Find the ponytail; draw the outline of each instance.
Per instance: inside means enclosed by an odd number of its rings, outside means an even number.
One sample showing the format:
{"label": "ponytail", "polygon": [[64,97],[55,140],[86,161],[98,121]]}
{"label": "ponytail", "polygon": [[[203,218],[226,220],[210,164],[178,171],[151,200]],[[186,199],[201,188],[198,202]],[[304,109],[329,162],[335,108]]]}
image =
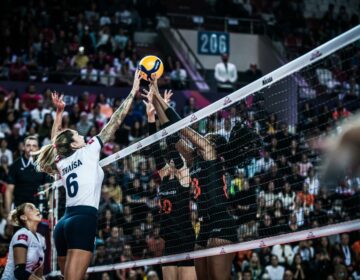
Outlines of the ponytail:
{"label": "ponytail", "polygon": [[51,175],[55,175],[58,174],[57,168],[55,163],[57,155],[56,149],[53,144],[49,144],[44,146],[38,151],[32,155],[38,156],[34,164],[35,164],[36,170],[39,172],[43,172],[47,173]]}
{"label": "ponytail", "polygon": [[27,204],[28,203],[23,203],[17,207],[9,213],[9,217],[8,217],[11,222],[14,226],[20,226],[25,227],[25,221],[21,220],[21,216],[25,214],[25,208]]}
{"label": "ponytail", "polygon": [[53,175],[59,174],[56,165],[56,161],[58,157],[67,157],[73,154],[74,150],[72,149],[71,144],[73,141],[73,131],[68,129],[58,134],[55,139],[53,144],[49,144],[43,147],[37,152],[32,154],[38,157],[35,162],[36,170],[39,172],[44,172]]}

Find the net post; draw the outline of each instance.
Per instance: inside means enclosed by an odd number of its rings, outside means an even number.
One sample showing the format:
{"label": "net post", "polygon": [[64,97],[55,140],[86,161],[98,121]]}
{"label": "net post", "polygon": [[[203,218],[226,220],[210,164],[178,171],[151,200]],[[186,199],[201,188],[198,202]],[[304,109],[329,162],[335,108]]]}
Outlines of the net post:
{"label": "net post", "polygon": [[[50,232],[51,236],[50,238],[51,242],[51,247],[55,249],[55,244],[53,236],[54,228],[58,220],[58,199],[59,195],[58,194],[59,191],[57,186],[56,185],[51,193],[51,209],[52,207],[51,216],[52,220],[50,228]],[[52,250],[51,257],[51,273],[57,271],[57,254],[56,250]],[[55,182],[59,179],[59,175],[55,175]]]}

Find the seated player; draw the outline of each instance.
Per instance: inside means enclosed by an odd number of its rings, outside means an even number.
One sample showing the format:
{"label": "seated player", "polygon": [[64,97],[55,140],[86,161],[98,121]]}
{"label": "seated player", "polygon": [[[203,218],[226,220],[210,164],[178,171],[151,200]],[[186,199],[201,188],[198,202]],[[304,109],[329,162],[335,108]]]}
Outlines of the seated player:
{"label": "seated player", "polygon": [[10,213],[10,219],[13,224],[21,227],[13,236],[10,243],[7,263],[1,279],[38,280],[42,279],[43,273],[44,253],[46,245],[45,244],[45,238],[40,234],[36,232],[38,225],[41,221],[41,215],[38,209],[32,203],[24,203],[20,205]]}

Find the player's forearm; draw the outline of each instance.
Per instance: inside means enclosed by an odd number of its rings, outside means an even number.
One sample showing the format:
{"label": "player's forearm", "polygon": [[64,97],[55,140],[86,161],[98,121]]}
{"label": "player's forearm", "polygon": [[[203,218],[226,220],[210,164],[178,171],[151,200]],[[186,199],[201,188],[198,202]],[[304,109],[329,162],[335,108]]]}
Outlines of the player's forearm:
{"label": "player's forearm", "polygon": [[102,130],[99,135],[103,143],[104,143],[108,142],[110,138],[114,135],[116,131],[120,126],[124,120],[131,106],[136,93],[136,91],[132,90],[128,96],[119,107],[112,115],[110,120]]}
{"label": "player's forearm", "polygon": [[13,200],[13,191],[12,191],[14,187],[15,186],[11,184],[10,183],[7,187],[5,194],[5,207],[6,213],[9,213],[11,209],[11,207]]}
{"label": "player's forearm", "polygon": [[196,148],[200,149],[205,160],[214,160],[216,157],[216,151],[213,145],[204,137],[198,133],[194,130],[188,127],[184,128],[184,129],[180,130],[180,133],[190,141]]}
{"label": "player's forearm", "polygon": [[52,127],[51,134],[51,139],[54,139],[58,133],[62,130],[62,121],[63,111],[61,110],[57,110],[56,113],[55,119]]}

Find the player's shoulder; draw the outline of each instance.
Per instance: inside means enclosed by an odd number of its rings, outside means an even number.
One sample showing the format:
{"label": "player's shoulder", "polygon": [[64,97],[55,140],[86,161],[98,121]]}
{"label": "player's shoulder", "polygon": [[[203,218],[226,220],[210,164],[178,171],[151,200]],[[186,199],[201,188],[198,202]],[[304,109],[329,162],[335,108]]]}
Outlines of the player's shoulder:
{"label": "player's shoulder", "polygon": [[29,230],[23,227],[18,230],[17,230],[13,236],[13,240],[16,242],[17,241],[23,241],[27,242],[29,241],[31,237],[30,232]]}
{"label": "player's shoulder", "polygon": [[103,143],[99,135],[97,135],[89,139],[87,143],[86,142],[86,146],[94,145],[98,144],[102,147],[101,148],[103,147]]}

